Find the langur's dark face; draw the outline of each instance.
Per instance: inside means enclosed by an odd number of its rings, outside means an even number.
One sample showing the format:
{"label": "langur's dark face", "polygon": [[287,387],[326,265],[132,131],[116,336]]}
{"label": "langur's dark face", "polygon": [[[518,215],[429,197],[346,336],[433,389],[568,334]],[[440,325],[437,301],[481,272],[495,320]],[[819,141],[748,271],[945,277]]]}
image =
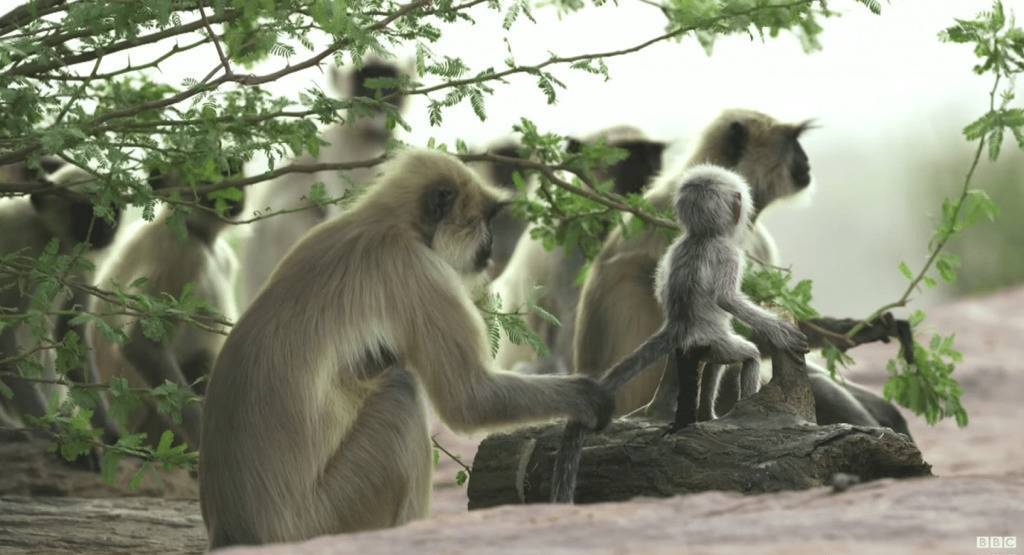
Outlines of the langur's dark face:
{"label": "langur's dark face", "polygon": [[627,157],[615,164],[612,168],[612,174],[615,192],[621,195],[640,194],[661,169],[662,155],[666,145],[660,142],[639,140],[635,141],[625,141],[611,146],[625,149],[628,153]]}
{"label": "langur's dark face", "polygon": [[351,95],[355,97],[382,98],[391,96],[387,102],[399,110],[403,107],[405,101],[404,96],[398,95],[393,96],[398,90],[394,87],[373,88],[369,87],[367,81],[371,79],[398,79],[401,74],[399,69],[394,65],[386,63],[369,63],[356,71],[352,84]]}
{"label": "langur's dark face", "polygon": [[61,240],[75,244],[88,242],[94,250],[105,248],[112,243],[120,222],[120,209],[114,209],[113,222],[95,215],[92,204],[81,200],[66,198],[50,194],[31,195],[32,204],[39,216],[48,222],[48,227],[54,230]]}
{"label": "langur's dark face", "polygon": [[794,137],[791,148],[792,150],[792,157],[789,170],[794,183],[797,188],[801,190],[809,186],[811,181],[809,159],[798,139]]}
{"label": "langur's dark face", "polygon": [[421,200],[421,223],[419,227],[426,242],[460,274],[477,274],[486,270],[491,258],[493,245],[492,221],[505,205],[503,201],[494,198],[477,183],[467,184],[439,183],[428,187]]}

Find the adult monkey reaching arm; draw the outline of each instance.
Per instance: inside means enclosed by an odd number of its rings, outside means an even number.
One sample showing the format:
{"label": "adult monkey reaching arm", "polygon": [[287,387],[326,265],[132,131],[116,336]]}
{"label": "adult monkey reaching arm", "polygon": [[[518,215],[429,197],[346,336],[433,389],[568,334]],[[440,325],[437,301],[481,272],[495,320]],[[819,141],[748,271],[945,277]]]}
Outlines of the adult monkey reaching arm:
{"label": "adult monkey reaching arm", "polygon": [[491,253],[490,221],[502,204],[502,194],[486,185],[456,158],[438,152],[414,151],[400,155],[388,165],[380,179],[345,213],[316,227],[282,260],[250,307],[233,327],[215,364],[205,396],[199,474],[201,508],[212,547],[302,540],[316,536],[396,526],[428,514],[431,466],[425,397],[447,424],[458,431],[567,417],[594,429],[606,426],[614,406],[611,395],[590,378],[579,376],[524,376],[495,368],[488,349],[484,322],[462,280],[484,271]]}
{"label": "adult monkey reaching arm", "polygon": [[[806,339],[797,328],[752,303],[740,290],[743,262],[742,245],[748,228],[751,203],[748,185],[739,175],[719,167],[704,165],[693,168],[677,178],[678,188],[675,197],[675,217],[688,232],[672,244],[659,262],[656,277],[656,297],[666,318],[662,327],[630,355],[607,372],[600,384],[613,391],[627,382],[642,369],[674,349],[693,359],[699,358],[715,364],[742,363],[740,398],[754,394],[758,386],[760,353],[755,345],[731,330],[732,315],[749,325],[757,335],[774,348],[802,354],[808,351]],[[552,502],[572,502],[582,445],[583,426],[571,421],[566,427],[553,474]]]}

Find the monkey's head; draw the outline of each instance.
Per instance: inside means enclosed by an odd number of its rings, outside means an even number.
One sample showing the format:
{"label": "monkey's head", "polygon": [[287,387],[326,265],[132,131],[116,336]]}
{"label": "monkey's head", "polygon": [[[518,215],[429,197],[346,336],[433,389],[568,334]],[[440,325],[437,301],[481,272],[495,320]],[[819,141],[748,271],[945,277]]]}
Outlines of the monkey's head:
{"label": "monkey's head", "polygon": [[748,185],[741,175],[718,166],[705,164],[691,167],[679,177],[679,186],[676,192],[674,205],[677,218],[687,231],[689,236],[727,236],[736,232],[743,233],[748,229],[752,207],[752,202]]}
{"label": "monkey's head", "polygon": [[380,214],[410,222],[414,234],[461,275],[478,275],[486,269],[491,257],[493,237],[491,225],[494,218],[507,203],[504,192],[485,184],[478,176],[459,160],[447,154],[424,150],[410,150],[400,154],[390,162],[378,184],[365,195],[367,203],[375,203]]}
{"label": "monkey's head", "polygon": [[[181,197],[185,199],[193,198],[198,206],[186,218],[186,227],[198,233],[212,237],[227,224],[224,219],[233,219],[243,211],[245,202],[245,188],[228,188],[200,194],[186,190],[181,192]],[[243,176],[243,160],[230,156],[223,165],[212,172],[217,177],[185,177],[178,168],[158,169],[151,170],[148,179],[149,185],[158,192],[177,187],[187,187],[193,182],[196,188],[213,184],[222,180]]]}
{"label": "monkey's head", "polygon": [[766,114],[749,110],[726,110],[706,130],[691,160],[700,163],[710,163],[730,169],[742,175],[749,183],[754,205],[753,220],[765,208],[777,199],[794,195],[807,188],[811,183],[809,159],[800,142],[800,137],[812,126],[810,121],[793,124],[779,122]]}
{"label": "monkey's head", "polygon": [[[106,248],[113,240],[119,225],[121,212],[120,208],[113,209],[112,221],[100,216],[94,216],[94,206],[80,195],[69,195],[58,192],[43,192],[30,195],[32,206],[50,233],[70,245],[86,242],[94,249]],[[93,175],[76,166],[53,163],[52,160],[41,165],[42,170],[49,173],[44,179],[58,189],[66,189],[74,193],[84,193],[95,179]]]}
{"label": "monkey's head", "polygon": [[662,157],[667,145],[663,142],[648,139],[644,133],[635,127],[623,125],[604,129],[583,140],[570,138],[566,150],[572,153],[581,151],[582,145],[603,139],[606,145],[626,150],[627,154],[625,158],[615,163],[596,175],[599,180],[610,179],[614,183],[613,191],[619,195],[641,194],[662,169]]}
{"label": "monkey's head", "polygon": [[[374,99],[387,98],[385,102],[401,113],[405,108],[408,100],[403,94],[395,94],[398,89],[394,87],[374,88],[370,86],[373,79],[400,79],[412,73],[410,69],[401,67],[395,63],[371,57],[366,59],[361,67],[341,69],[333,65],[330,70],[330,78],[336,91],[344,98],[364,97]],[[381,112],[364,113],[365,109],[354,120],[354,124],[362,132],[385,139],[389,137],[391,132],[385,125],[386,120]]]}

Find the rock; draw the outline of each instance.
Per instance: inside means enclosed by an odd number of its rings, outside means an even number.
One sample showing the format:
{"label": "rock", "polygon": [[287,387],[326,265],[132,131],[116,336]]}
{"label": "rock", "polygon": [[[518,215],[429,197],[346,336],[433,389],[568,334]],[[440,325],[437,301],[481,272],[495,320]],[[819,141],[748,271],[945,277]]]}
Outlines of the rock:
{"label": "rock", "polygon": [[134,489],[128,486],[131,476],[139,467],[138,461],[126,460],[121,463],[119,475],[113,484],[106,484],[98,472],[83,469],[61,460],[58,455],[48,453],[49,443],[41,438],[27,441],[0,442],[0,495],[96,497],[151,496],[180,499],[198,499],[197,481],[184,471],[169,472],[152,470],[147,472],[139,487]]}
{"label": "rock", "polygon": [[169,553],[202,553],[206,546],[206,536],[197,501],[170,500],[155,498],[132,498],[92,499],[8,496],[0,498],[0,552],[6,554],[43,553],[55,555],[76,554],[84,555],[121,553],[142,554]]}

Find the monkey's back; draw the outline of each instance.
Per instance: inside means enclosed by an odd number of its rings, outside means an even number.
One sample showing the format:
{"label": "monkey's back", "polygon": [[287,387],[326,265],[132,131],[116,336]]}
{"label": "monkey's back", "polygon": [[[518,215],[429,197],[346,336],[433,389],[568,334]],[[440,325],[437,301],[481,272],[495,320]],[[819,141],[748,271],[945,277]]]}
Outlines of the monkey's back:
{"label": "monkey's back", "polygon": [[[387,238],[361,233],[360,215],[351,213],[317,226],[293,248],[277,267],[263,289],[234,326],[217,359],[207,389],[201,438],[203,463],[199,471],[201,505],[210,533],[230,531],[236,540],[280,541],[332,529],[331,512],[327,507],[302,515],[290,514],[288,507],[308,506],[328,464],[351,429],[364,402],[380,385],[382,366],[367,363],[371,360],[387,361],[389,354],[381,351],[393,342],[382,316],[390,309],[377,286],[382,279],[398,279],[400,268],[380,265],[389,257]],[[236,506],[259,508],[239,511]],[[341,330],[329,335],[323,330]]]}

